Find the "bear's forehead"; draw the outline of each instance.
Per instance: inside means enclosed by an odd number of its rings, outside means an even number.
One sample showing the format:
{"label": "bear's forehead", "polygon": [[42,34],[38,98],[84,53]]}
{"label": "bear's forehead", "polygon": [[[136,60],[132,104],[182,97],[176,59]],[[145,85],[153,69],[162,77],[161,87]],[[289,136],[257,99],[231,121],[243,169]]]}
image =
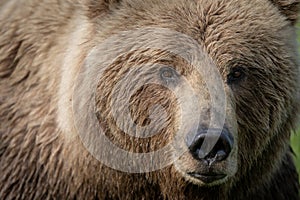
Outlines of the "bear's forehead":
{"label": "bear's forehead", "polygon": [[279,13],[277,8],[268,0],[252,0],[250,4],[248,0],[213,0],[165,0],[167,1],[152,0],[148,1],[132,0],[128,2],[124,1],[117,12],[110,13],[111,18],[122,19],[121,23],[119,25],[116,21],[112,21],[120,26],[119,28],[130,26],[128,27],[135,26],[136,27],[148,25],[156,25],[167,26],[180,29],[187,28],[205,31],[206,28],[211,27],[216,28],[221,25],[227,25],[229,29],[236,28],[242,29],[246,28],[248,32],[250,28],[268,26],[267,30],[277,29],[285,25],[283,16]]}
{"label": "bear's forehead", "polygon": [[159,0],[143,1],[132,0],[129,2],[124,1],[117,13],[110,13],[108,20],[100,20],[99,25],[99,30],[103,30],[103,26],[105,26],[105,30],[110,33],[109,35],[125,30],[147,27],[159,27],[177,31],[195,39],[218,65],[224,66],[230,61],[245,56],[250,60],[253,53],[253,58],[258,54],[260,49],[263,54],[265,48],[276,45],[276,37],[279,41],[283,41],[286,34],[285,29],[289,25],[284,16],[279,13],[277,8],[268,0],[252,0],[250,5],[248,0],[185,0],[177,0],[157,1]]}

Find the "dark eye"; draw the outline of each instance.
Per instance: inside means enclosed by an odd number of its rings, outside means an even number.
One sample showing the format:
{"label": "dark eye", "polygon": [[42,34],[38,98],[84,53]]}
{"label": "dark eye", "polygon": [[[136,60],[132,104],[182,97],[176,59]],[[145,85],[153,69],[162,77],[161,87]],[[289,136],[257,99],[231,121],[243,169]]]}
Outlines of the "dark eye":
{"label": "dark eye", "polygon": [[178,73],[175,71],[176,70],[170,67],[164,67],[160,69],[160,75],[163,80],[167,82],[167,83],[176,81],[178,78]]}
{"label": "dark eye", "polygon": [[235,67],[237,68],[233,68],[227,77],[227,82],[228,84],[232,84],[237,82],[243,79],[245,75],[244,69],[240,67]]}

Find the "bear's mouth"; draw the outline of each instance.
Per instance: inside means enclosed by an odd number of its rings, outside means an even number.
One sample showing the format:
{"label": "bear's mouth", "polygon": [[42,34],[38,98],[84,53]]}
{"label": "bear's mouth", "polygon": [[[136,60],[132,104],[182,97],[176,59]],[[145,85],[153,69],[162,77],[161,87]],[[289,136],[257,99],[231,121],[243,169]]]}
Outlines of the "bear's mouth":
{"label": "bear's mouth", "polygon": [[207,184],[210,183],[223,179],[227,176],[226,174],[210,173],[200,173],[194,172],[190,172],[187,174],[193,178],[199,179],[201,181]]}

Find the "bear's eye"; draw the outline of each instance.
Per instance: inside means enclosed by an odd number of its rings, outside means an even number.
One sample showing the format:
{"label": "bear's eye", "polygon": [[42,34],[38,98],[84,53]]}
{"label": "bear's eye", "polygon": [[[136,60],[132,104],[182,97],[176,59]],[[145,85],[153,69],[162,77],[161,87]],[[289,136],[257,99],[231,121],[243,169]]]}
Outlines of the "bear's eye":
{"label": "bear's eye", "polygon": [[171,67],[164,67],[160,69],[160,75],[163,80],[167,82],[167,83],[176,81],[178,77],[178,73]]}
{"label": "bear's eye", "polygon": [[227,82],[228,84],[232,84],[237,82],[243,79],[245,75],[244,69],[240,67],[235,67],[237,68],[233,68],[227,77]]}

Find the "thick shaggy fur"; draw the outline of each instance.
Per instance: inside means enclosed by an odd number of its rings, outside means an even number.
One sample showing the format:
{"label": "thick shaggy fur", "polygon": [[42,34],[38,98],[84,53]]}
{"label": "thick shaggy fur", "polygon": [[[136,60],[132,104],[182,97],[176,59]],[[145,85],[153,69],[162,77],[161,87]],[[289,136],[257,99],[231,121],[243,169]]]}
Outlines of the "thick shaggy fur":
{"label": "thick shaggy fur", "polygon": [[[149,0],[145,1],[131,0],[65,0],[61,1],[49,0],[5,0],[0,3],[0,166],[0,199],[283,199],[299,199],[299,189],[298,176],[293,163],[289,142],[290,131],[295,128],[298,111],[299,93],[299,70],[296,51],[294,26],[296,22],[299,4],[299,0],[216,0],[207,1],[199,0]],[[85,149],[74,129],[71,110],[72,94],[75,78],[90,49],[114,33],[146,26],[168,28],[185,34],[197,40],[210,58],[216,63],[225,83],[230,68],[236,65],[247,67],[247,78],[237,85],[226,85],[226,91],[237,119],[238,129],[237,157],[238,163],[237,172],[225,183],[213,186],[202,186],[189,181],[172,165],[158,171],[139,174],[123,173],[106,167]],[[97,98],[98,111],[109,115],[105,97],[109,96],[110,88],[118,78],[115,73],[123,63],[135,64],[134,52],[132,57],[119,62],[99,83]],[[121,136],[119,137],[108,117],[99,116],[99,120],[108,127],[107,134],[124,148],[135,149],[136,143],[124,144]],[[172,56],[147,51],[144,56],[149,58],[166,57],[172,62]],[[190,157],[184,166],[194,161]],[[144,109],[136,102],[137,109]],[[200,82],[192,80],[195,85]]]}

